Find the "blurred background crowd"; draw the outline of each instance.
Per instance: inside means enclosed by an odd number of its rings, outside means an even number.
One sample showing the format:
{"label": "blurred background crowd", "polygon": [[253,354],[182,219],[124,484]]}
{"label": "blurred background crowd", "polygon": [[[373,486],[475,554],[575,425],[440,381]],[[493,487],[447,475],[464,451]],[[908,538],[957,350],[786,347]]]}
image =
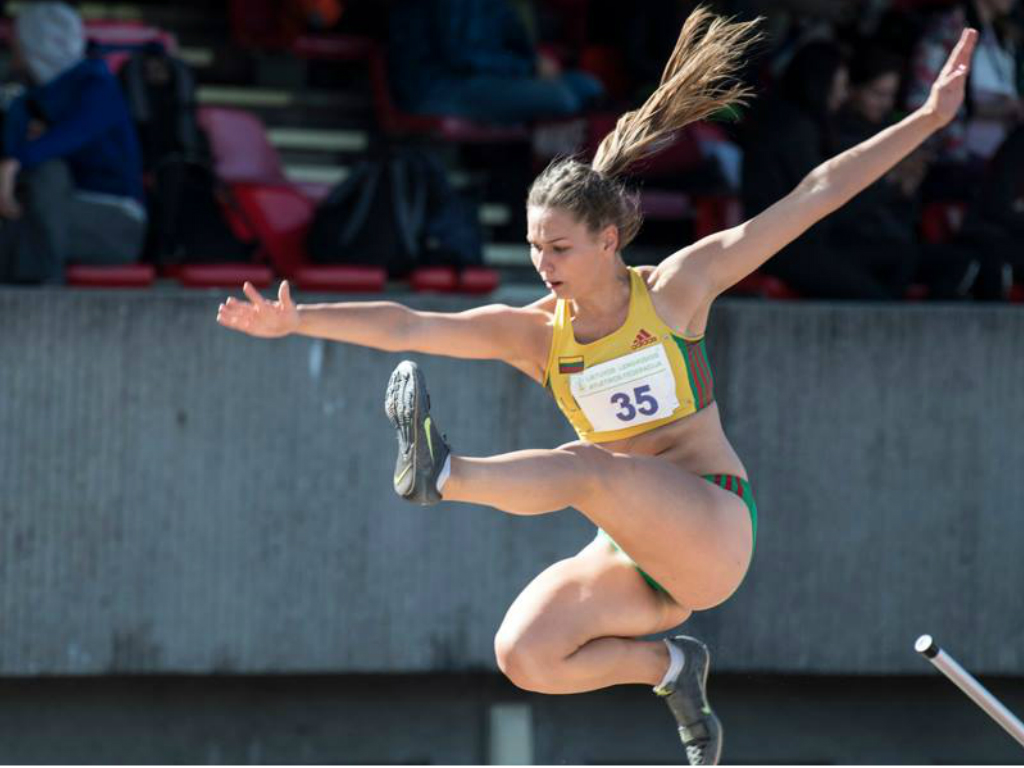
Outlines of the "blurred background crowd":
{"label": "blurred background crowd", "polygon": [[[165,282],[212,288],[290,278],[302,289],[345,292],[405,289],[479,293],[532,278],[523,239],[525,191],[534,174],[556,155],[592,153],[620,113],[638,106],[655,86],[683,21],[697,4],[683,0],[522,0],[235,0],[219,4],[7,2],[0,34],[5,47],[0,184],[0,283],[144,287]],[[965,106],[956,120],[865,192],[778,254],[732,293],[773,298],[1024,301],[1024,6],[1016,0],[719,0],[705,3],[721,14],[747,19],[763,16],[763,40],[741,76],[758,94],[749,104],[687,127],[632,173],[648,224],[625,256],[629,263],[652,263],[695,239],[756,214],[787,194],[814,166],[870,137],[920,106],[964,25],[980,30]]]}

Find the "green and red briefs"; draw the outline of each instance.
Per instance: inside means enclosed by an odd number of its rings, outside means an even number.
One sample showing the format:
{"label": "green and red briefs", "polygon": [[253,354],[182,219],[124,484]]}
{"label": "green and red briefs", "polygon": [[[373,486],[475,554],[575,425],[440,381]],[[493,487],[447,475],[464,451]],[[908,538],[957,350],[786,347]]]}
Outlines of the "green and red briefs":
{"label": "green and red briefs", "polygon": [[[756,545],[757,523],[757,506],[749,482],[736,476],[723,474],[705,475],[702,477],[710,482],[736,494],[743,500],[749,511],[751,517],[753,540]],[[656,581],[646,573],[634,562],[635,566],[640,574],[654,590],[668,594],[666,590]],[[617,551],[623,552],[621,548],[603,529],[598,528],[597,537],[605,540]]]}

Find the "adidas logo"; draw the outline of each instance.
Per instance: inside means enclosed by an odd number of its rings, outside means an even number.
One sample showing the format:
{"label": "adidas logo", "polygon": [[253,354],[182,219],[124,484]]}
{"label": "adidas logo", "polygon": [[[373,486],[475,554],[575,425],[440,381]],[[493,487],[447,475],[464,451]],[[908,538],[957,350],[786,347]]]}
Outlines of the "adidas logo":
{"label": "adidas logo", "polygon": [[634,340],[631,347],[633,351],[657,342],[657,338],[649,333],[645,330],[641,329]]}

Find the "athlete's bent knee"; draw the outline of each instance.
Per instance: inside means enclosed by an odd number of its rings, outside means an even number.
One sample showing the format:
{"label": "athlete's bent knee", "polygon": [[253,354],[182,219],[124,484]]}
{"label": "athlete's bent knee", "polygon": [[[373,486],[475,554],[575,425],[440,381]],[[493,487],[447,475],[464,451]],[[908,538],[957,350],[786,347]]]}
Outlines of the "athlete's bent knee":
{"label": "athlete's bent knee", "polygon": [[530,641],[524,636],[499,630],[495,638],[495,653],[498,666],[502,673],[516,686],[526,691],[546,693],[552,672],[552,661],[539,644]]}

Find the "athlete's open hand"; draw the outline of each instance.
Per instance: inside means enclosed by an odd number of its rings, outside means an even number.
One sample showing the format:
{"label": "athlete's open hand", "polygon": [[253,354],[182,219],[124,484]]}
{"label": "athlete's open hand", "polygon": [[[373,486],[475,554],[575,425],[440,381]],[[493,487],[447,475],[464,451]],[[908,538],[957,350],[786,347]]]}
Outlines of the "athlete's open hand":
{"label": "athlete's open hand", "polygon": [[978,37],[977,29],[965,28],[959,40],[932,86],[930,95],[923,109],[933,112],[943,126],[949,123],[955,116],[964,100],[966,84],[972,56]]}
{"label": "athlete's open hand", "polygon": [[263,298],[251,283],[247,281],[242,288],[249,301],[240,301],[231,296],[219,307],[217,322],[226,327],[263,338],[275,338],[285,336],[296,331],[299,326],[299,316],[298,311],[290,295],[290,288],[287,281],[281,282],[277,301],[268,301]]}

